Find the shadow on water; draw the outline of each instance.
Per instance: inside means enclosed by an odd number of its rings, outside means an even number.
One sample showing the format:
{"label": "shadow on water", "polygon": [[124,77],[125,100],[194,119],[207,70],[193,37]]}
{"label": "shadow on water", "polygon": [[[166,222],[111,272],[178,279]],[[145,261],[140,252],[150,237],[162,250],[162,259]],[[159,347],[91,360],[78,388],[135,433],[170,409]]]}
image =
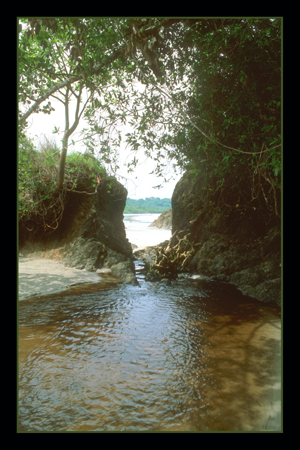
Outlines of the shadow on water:
{"label": "shadow on water", "polygon": [[280,309],[276,306],[261,303],[242,295],[233,286],[207,281],[178,280],[170,286],[159,283],[147,283],[140,277],[140,286],[117,285],[108,290],[70,293],[66,296],[57,294],[46,298],[23,300],[19,305],[19,431],[241,431],[280,430],[281,399],[280,344]]}
{"label": "shadow on water", "polygon": [[241,295],[235,287],[227,284],[220,284],[211,291],[209,306],[210,320],[205,332],[210,345],[209,350],[210,369],[212,377],[218,381],[218,389],[214,391],[210,390],[209,394],[211,405],[210,413],[213,418],[209,426],[216,430],[266,430],[271,429],[278,432],[281,428],[281,318],[280,308],[273,304],[264,304],[251,298]]}

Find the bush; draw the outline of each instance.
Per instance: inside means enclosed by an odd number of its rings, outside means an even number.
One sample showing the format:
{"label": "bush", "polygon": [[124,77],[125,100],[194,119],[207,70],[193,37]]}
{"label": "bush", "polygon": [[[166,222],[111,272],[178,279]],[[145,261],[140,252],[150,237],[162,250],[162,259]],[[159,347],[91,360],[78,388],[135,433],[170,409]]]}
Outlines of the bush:
{"label": "bush", "polygon": [[98,160],[92,155],[73,152],[67,155],[65,169],[65,188],[61,193],[56,188],[60,154],[60,150],[56,147],[46,146],[39,151],[34,148],[32,141],[23,135],[19,140],[18,165],[19,163],[18,184],[18,200],[19,228],[27,234],[29,232],[31,236],[35,235],[39,237],[52,233],[58,226],[63,215],[66,192],[74,190],[78,191],[82,190],[90,193],[94,192],[99,179],[105,175],[105,170],[100,164]]}

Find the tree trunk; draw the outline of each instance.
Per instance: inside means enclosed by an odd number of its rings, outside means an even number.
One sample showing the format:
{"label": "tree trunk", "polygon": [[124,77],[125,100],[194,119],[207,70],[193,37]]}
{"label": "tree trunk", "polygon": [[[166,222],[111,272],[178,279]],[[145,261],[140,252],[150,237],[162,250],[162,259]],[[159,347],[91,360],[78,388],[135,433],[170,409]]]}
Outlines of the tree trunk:
{"label": "tree trunk", "polygon": [[57,186],[58,190],[63,190],[64,178],[65,164],[68,147],[68,139],[70,134],[69,123],[69,85],[67,85],[65,96],[65,130],[64,135],[62,141],[62,148],[58,173]]}
{"label": "tree trunk", "polygon": [[89,99],[86,102],[79,115],[80,104],[82,91],[82,86],[81,84],[79,93],[77,97],[77,102],[75,115],[75,119],[73,125],[69,128],[69,98],[68,100],[69,92],[69,86],[67,86],[65,97],[65,130],[62,142],[62,149],[61,153],[58,173],[57,186],[58,191],[63,189],[64,180],[65,166],[66,157],[68,149],[68,139],[76,129],[78,125],[81,116]]}
{"label": "tree trunk", "polygon": [[64,137],[62,145],[62,149],[60,159],[58,174],[57,185],[57,189],[62,191],[64,182],[65,165],[66,157],[68,149],[68,136]]}
{"label": "tree trunk", "polygon": [[63,87],[71,83],[73,83],[81,79],[80,77],[76,77],[74,76],[69,79],[63,81],[55,85],[49,89],[37,100],[19,120],[20,124],[24,122],[32,113],[36,111],[40,104],[48,98],[54,93]]}

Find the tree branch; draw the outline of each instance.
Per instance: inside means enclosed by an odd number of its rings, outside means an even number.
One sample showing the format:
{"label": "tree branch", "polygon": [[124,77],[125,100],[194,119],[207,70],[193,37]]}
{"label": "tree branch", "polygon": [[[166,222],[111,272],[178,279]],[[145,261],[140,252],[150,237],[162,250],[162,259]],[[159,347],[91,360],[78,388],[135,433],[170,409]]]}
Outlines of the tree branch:
{"label": "tree branch", "polygon": [[[69,129],[69,104],[68,102],[69,88],[68,86],[65,95],[65,135],[68,133]],[[65,136],[64,135],[64,137],[65,140]]]}
{"label": "tree branch", "polygon": [[53,97],[59,101],[64,105],[64,101],[57,96],[53,94],[52,93],[52,97]]}
{"label": "tree branch", "polygon": [[[27,111],[25,114],[23,114],[19,120],[19,124],[22,124],[31,114],[37,110],[39,105],[48,98],[54,93],[61,88],[65,86],[69,83],[73,83],[77,81],[82,80],[82,76],[75,76],[75,75],[66,79],[55,85],[44,93]],[[157,34],[159,30],[162,25],[166,28],[171,26],[174,22],[175,23],[182,21],[182,19],[168,19],[160,24],[160,25],[143,31],[143,36],[147,37],[154,34]],[[112,62],[118,58],[124,56],[125,48],[127,47],[123,46],[112,54],[110,58],[110,62]],[[97,69],[92,68],[91,75],[99,75],[102,70],[103,70],[103,66],[107,65],[107,61],[105,64],[101,64]]]}
{"label": "tree branch", "polygon": [[55,92],[65,86],[69,83],[73,83],[82,79],[78,76],[74,76],[69,79],[67,79],[57,84],[52,87],[41,96],[27,111],[19,120],[20,124],[24,122],[34,111],[36,111],[39,105],[48,98]]}
{"label": "tree branch", "polygon": [[[76,110],[75,114],[75,118],[73,124],[70,129],[69,129],[67,134],[68,136],[68,137],[74,132],[78,125],[82,112],[82,110],[79,116],[79,112],[81,98],[82,90],[82,83],[80,86],[80,91],[78,96],[77,97]],[[84,106],[85,108],[85,105]]]}

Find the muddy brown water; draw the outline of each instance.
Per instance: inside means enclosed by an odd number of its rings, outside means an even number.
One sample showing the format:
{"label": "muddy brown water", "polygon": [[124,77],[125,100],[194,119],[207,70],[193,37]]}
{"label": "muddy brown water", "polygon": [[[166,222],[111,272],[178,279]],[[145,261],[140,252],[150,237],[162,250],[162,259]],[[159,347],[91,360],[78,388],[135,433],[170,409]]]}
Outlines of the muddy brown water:
{"label": "muddy brown water", "polygon": [[112,289],[86,292],[83,288],[67,295],[62,294],[20,301],[18,311],[19,331],[18,432],[35,431],[273,431],[281,431],[281,329],[280,308],[275,305],[265,304],[244,296],[233,286],[205,280],[179,280],[170,287],[161,283],[148,283],[141,280],[140,286],[116,285]]}

